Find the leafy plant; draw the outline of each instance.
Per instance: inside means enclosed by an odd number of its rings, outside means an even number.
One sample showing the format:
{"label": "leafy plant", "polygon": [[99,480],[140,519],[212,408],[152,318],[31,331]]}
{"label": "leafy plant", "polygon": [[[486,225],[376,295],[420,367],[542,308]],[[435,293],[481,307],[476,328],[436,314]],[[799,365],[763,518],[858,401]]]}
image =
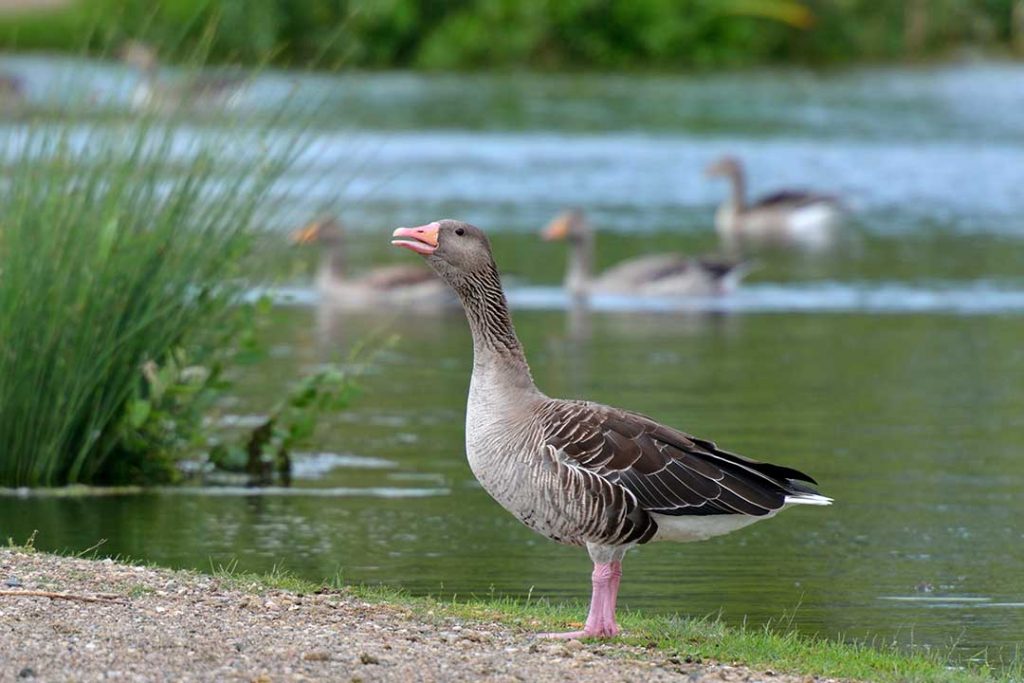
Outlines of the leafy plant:
{"label": "leafy plant", "polygon": [[[270,409],[263,422],[240,438],[216,437],[210,440],[209,459],[212,464],[222,470],[247,472],[251,485],[270,485],[276,473],[283,484],[288,485],[291,480],[291,454],[295,448],[309,442],[324,414],[343,410],[360,392],[357,378],[370,359],[360,360],[364,353],[358,348],[345,365],[328,364],[305,376],[291,388],[288,394]],[[395,339],[390,339],[377,346],[377,352],[392,345]]]}
{"label": "leafy plant", "polygon": [[[139,119],[87,126],[68,121],[34,127],[5,139],[0,155],[7,163],[0,198],[5,210],[0,227],[0,484],[9,486],[148,481],[172,477],[169,461],[178,438],[162,419],[176,411],[199,411],[216,370],[224,331],[235,329],[238,299],[260,212],[266,209],[270,189],[302,147],[299,133],[291,144],[264,146],[261,131],[237,127],[200,131],[186,128],[178,119]],[[245,150],[245,168],[223,169],[223,149]],[[211,374],[202,383],[195,380],[196,366]]]}

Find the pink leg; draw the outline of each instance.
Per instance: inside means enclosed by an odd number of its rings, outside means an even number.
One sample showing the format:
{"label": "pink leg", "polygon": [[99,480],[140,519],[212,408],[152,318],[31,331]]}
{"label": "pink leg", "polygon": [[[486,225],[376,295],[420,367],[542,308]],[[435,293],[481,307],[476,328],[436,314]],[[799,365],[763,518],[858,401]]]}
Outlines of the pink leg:
{"label": "pink leg", "polygon": [[583,630],[564,633],[544,633],[541,637],[564,639],[572,639],[588,637],[613,637],[618,634],[619,628],[615,620],[615,613],[618,589],[621,576],[621,562],[613,562],[604,564],[595,563],[592,578],[593,589],[590,610]]}

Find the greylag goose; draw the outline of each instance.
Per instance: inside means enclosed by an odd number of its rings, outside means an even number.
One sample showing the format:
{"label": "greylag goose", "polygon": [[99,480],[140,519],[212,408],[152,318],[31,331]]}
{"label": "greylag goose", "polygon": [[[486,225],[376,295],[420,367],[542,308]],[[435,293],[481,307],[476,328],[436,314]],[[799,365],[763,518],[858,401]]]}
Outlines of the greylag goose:
{"label": "greylag goose", "polygon": [[813,250],[826,249],[834,244],[843,215],[841,202],[834,196],[795,190],[784,190],[763,197],[751,203],[747,203],[745,176],[741,162],[733,157],[723,157],[707,167],[706,174],[710,177],[725,177],[731,182],[731,196],[718,209],[715,216],[715,226],[720,237],[727,246],[734,247],[744,242],[749,242],[801,247]]}
{"label": "greylag goose", "polygon": [[586,547],[593,562],[593,590],[589,614],[582,630],[548,636],[565,638],[614,636],[618,633],[615,612],[623,555],[635,545],[655,541],[696,541],[728,533],[770,517],[791,504],[829,505],[832,500],[817,493],[810,476],[791,468],[754,461],[636,413],[587,401],[550,399],[536,387],[511,319],[488,239],[480,229],[451,219],[416,227],[395,229],[392,244],[418,253],[457,294],[465,310],[473,340],[474,357],[466,418],[466,452],[472,473],[491,496],[528,527],[557,542]]}
{"label": "greylag goose", "polygon": [[292,234],[292,242],[299,245],[319,244],[323,249],[316,277],[316,286],[324,302],[337,308],[369,308],[383,306],[415,306],[417,310],[456,304],[446,285],[428,269],[403,265],[386,266],[375,268],[357,277],[349,277],[344,226],[335,217],[316,219]]}
{"label": "greylag goose", "polygon": [[24,80],[20,76],[10,73],[0,72],[0,111],[19,108],[25,104],[26,96],[26,89]]}
{"label": "greylag goose", "polygon": [[746,263],[734,260],[686,257],[680,254],[669,253],[640,257],[619,263],[595,277],[592,273],[595,248],[595,234],[582,210],[575,209],[563,212],[550,222],[541,233],[545,240],[565,240],[568,244],[568,265],[564,282],[565,289],[576,297],[592,293],[629,294],[653,296],[693,296],[725,294],[734,290],[747,270]]}
{"label": "greylag goose", "polygon": [[139,71],[139,80],[132,94],[131,104],[134,110],[171,110],[182,107],[195,107],[200,106],[216,108],[231,107],[237,104],[245,80],[236,74],[213,74],[209,73],[193,74],[179,81],[168,81],[160,76],[160,66],[155,50],[149,45],[133,40],[126,43],[120,52],[122,60]]}

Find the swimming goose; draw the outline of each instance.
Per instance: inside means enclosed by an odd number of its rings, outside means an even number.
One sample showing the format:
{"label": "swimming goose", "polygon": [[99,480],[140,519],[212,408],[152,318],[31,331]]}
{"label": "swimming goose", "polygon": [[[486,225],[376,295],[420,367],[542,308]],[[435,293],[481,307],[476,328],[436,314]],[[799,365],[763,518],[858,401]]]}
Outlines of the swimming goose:
{"label": "swimming goose", "polygon": [[466,453],[473,474],[492,497],[528,527],[557,542],[586,547],[593,562],[593,591],[589,614],[582,630],[548,636],[567,638],[617,635],[615,608],[624,554],[635,545],[655,541],[697,541],[727,533],[764,519],[793,504],[828,505],[832,501],[814,491],[812,478],[796,469],[754,461],[636,413],[588,401],[551,399],[536,387],[511,319],[488,239],[480,229],[451,219],[416,227],[395,229],[392,244],[418,253],[457,294],[463,306],[473,338],[474,359],[466,415]]}
{"label": "swimming goose", "polygon": [[24,80],[20,76],[10,73],[0,72],[0,111],[4,111],[21,108],[25,104],[26,96],[26,89]]}
{"label": "swimming goose", "polygon": [[299,245],[318,244],[323,247],[322,254],[316,277],[316,284],[323,301],[332,306],[342,308],[369,308],[381,306],[414,306],[418,309],[439,307],[456,304],[447,286],[428,269],[403,265],[377,267],[357,277],[349,277],[344,227],[335,217],[316,219],[292,235],[292,242]]}
{"label": "swimming goose", "polygon": [[750,204],[746,200],[745,174],[741,162],[733,157],[723,157],[706,168],[708,177],[725,177],[731,182],[731,197],[718,208],[715,217],[715,226],[720,237],[727,246],[735,247],[744,242],[750,242],[802,247],[813,250],[827,249],[835,242],[839,226],[843,218],[843,211],[839,200],[833,196],[793,190],[784,190],[765,196]]}
{"label": "swimming goose", "polygon": [[150,46],[139,41],[132,40],[127,42],[121,51],[121,60],[139,70],[139,80],[132,94],[132,108],[138,110],[171,110],[182,107],[232,107],[237,104],[245,80],[236,74],[196,73],[177,81],[169,81],[159,76],[160,66],[155,50]]}
{"label": "swimming goose", "polygon": [[747,271],[746,263],[734,260],[686,257],[680,254],[668,253],[639,257],[616,264],[596,277],[592,275],[595,241],[594,232],[582,211],[576,209],[563,212],[549,223],[542,232],[542,237],[547,241],[562,240],[568,241],[568,264],[564,284],[567,291],[577,296],[593,293],[626,294],[653,296],[695,296],[724,294],[733,291]]}

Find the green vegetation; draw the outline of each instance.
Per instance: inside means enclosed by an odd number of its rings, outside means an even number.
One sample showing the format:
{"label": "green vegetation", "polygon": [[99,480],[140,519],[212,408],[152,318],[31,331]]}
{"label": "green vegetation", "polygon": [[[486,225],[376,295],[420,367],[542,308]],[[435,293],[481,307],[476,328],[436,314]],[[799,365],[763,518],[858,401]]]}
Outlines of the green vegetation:
{"label": "green vegetation", "polygon": [[250,485],[269,485],[273,483],[275,472],[283,485],[291,485],[291,450],[312,438],[319,419],[323,414],[343,410],[358,392],[353,373],[334,365],[328,365],[302,378],[285,397],[271,408],[263,422],[245,435],[243,441],[215,437],[208,445],[210,463],[222,470],[247,472]]}
{"label": "green vegetation", "polygon": [[[280,146],[275,153],[258,144],[259,132],[234,129],[185,138],[177,121],[141,118],[110,125],[59,123],[38,126],[8,137],[4,148],[5,182],[0,192],[4,210],[0,231],[0,482],[8,486],[150,483],[175,477],[174,458],[200,434],[203,415],[217,393],[223,367],[240,349],[250,311],[237,302],[260,210],[266,207],[267,190],[289,165],[300,144]],[[236,149],[255,150],[247,171],[224,173],[215,156],[229,143]]]}
{"label": "green vegetation", "polygon": [[[109,50],[132,38],[152,41],[174,59],[199,43],[209,47],[210,56],[219,61],[263,62],[269,54],[280,64],[472,69],[494,67],[575,68],[702,68],[788,62],[817,64],[932,56],[965,46],[1001,50],[1024,49],[1024,3],[1019,0],[909,0],[881,3],[864,0],[197,0],[165,0],[157,4],[143,0],[78,0],[62,10],[0,17],[0,43],[7,49]],[[231,27],[210,37],[209,26]]]}

